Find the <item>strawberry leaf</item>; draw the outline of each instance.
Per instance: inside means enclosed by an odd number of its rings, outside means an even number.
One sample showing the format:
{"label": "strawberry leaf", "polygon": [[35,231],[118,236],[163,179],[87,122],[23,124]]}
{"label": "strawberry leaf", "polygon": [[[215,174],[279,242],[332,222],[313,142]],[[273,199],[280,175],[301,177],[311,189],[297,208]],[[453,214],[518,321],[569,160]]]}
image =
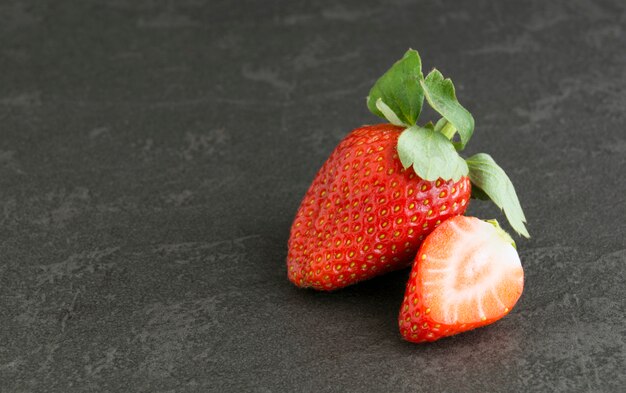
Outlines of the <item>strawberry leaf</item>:
{"label": "strawberry leaf", "polygon": [[[463,149],[473,134],[474,126],[474,120],[472,116],[458,101],[456,97],[454,85],[450,79],[444,79],[443,75],[437,70],[433,69],[424,80],[420,81],[425,96],[430,106],[447,120],[446,130],[448,135],[453,135],[457,131],[461,141],[458,147],[459,151]],[[451,130],[450,126],[454,127]]]}
{"label": "strawberry leaf", "polygon": [[421,60],[417,51],[409,49],[402,58],[393,65],[375,84],[370,91],[367,100],[367,105],[370,111],[376,115],[386,119],[393,123],[396,119],[391,119],[385,115],[389,114],[380,109],[378,102],[383,102],[386,108],[388,108],[403,125],[408,126],[414,125],[419,117],[423,105],[424,95],[420,81],[424,79],[421,69]]}
{"label": "strawberry leaf", "polygon": [[478,188],[492,200],[499,208],[503,210],[512,228],[520,235],[529,238],[530,236],[525,226],[526,219],[512,183],[502,168],[498,166],[490,155],[484,153],[480,153],[471,157],[466,160],[469,170],[469,176],[473,186]]}
{"label": "strawberry leaf", "polygon": [[462,176],[468,175],[468,167],[466,163],[459,155],[451,142],[442,133],[435,131],[432,124],[426,127],[412,126],[403,131],[398,140],[397,148],[400,161],[405,169],[412,166],[417,175],[426,180],[430,181],[434,181],[440,178],[446,180],[452,179],[457,182]]}

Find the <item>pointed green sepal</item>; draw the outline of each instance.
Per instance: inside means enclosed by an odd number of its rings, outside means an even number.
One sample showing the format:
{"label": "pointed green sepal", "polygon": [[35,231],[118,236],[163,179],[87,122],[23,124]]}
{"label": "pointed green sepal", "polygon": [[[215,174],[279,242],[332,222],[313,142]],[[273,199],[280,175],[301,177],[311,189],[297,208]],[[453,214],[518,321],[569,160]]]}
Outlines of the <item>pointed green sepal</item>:
{"label": "pointed green sepal", "polygon": [[405,169],[412,166],[417,175],[426,180],[430,181],[434,181],[440,178],[446,180],[451,179],[456,182],[463,176],[468,175],[468,167],[466,163],[459,155],[451,142],[442,134],[434,130],[432,124],[426,127],[412,126],[403,131],[398,140],[397,148],[400,161]]}
{"label": "pointed green sepal", "polygon": [[378,102],[382,101],[403,125],[410,126],[415,125],[421,112],[424,98],[424,94],[420,82],[423,78],[421,67],[421,60],[417,51],[409,49],[402,58],[393,65],[375,84],[370,91],[367,100],[367,105],[370,111],[376,115],[386,119],[393,123],[380,108]]}
{"label": "pointed green sepal", "polygon": [[499,208],[503,210],[512,228],[520,235],[529,238],[530,236],[525,226],[526,220],[515,190],[511,181],[502,168],[497,165],[491,156],[484,153],[480,153],[471,157],[466,160],[469,170],[469,176],[472,183],[473,187],[477,187],[481,190],[482,194],[486,194]]}
{"label": "pointed green sepal", "polygon": [[455,91],[454,85],[450,79],[444,79],[443,75],[438,70],[434,69],[421,82],[425,97],[431,107],[440,114],[447,122],[443,124],[440,129],[452,134],[458,132],[460,139],[460,143],[456,146],[459,150],[463,149],[473,134],[474,126],[474,120],[471,114],[458,102]]}

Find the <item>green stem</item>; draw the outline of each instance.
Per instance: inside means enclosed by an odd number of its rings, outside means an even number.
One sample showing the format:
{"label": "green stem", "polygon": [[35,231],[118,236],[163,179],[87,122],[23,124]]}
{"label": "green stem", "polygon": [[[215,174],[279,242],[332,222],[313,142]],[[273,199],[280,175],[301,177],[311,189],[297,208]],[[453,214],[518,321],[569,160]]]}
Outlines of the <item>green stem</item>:
{"label": "green stem", "polygon": [[450,122],[446,122],[446,123],[443,127],[440,132],[448,139],[451,140],[457,131],[457,130]]}

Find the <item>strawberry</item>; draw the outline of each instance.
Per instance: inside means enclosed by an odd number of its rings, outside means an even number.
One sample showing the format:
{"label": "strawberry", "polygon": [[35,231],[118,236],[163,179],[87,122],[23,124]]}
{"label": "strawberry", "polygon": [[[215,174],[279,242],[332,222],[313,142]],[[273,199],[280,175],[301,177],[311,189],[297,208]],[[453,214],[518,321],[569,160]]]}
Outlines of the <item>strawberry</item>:
{"label": "strawberry", "polygon": [[288,277],[295,285],[323,290],[333,290],[387,272],[409,266],[422,240],[439,224],[452,216],[462,214],[466,209],[471,187],[468,177],[463,177],[456,182],[441,180],[429,181],[421,179],[411,170],[404,169],[396,151],[397,140],[403,129],[389,124],[360,127],[350,133],[336,148],[316,176],[301,204],[292,227],[289,242]]}
{"label": "strawberry", "polygon": [[[291,229],[287,259],[288,277],[295,285],[323,290],[334,290],[383,273],[409,266],[425,236],[447,219],[464,213],[470,197],[491,198],[505,213],[514,229],[524,236],[528,235],[524,226],[525,219],[510,180],[490,156],[480,153],[466,159],[459,156],[474,131],[474,118],[457,100],[452,82],[435,69],[424,78],[421,68],[421,59],[416,51],[410,50],[376,82],[370,91],[367,102],[369,110],[391,123],[357,128],[341,141],[319,171],[302,201]],[[443,117],[434,125],[430,122],[422,126],[417,124],[424,100]]]}
{"label": "strawberry", "polygon": [[444,222],[425,239],[415,260],[399,315],[399,323],[400,331],[404,339],[414,342],[433,341],[495,322],[505,316],[514,306],[522,293],[524,277],[522,267],[513,241],[509,235],[500,228],[496,221],[486,222],[474,217],[457,216]]}

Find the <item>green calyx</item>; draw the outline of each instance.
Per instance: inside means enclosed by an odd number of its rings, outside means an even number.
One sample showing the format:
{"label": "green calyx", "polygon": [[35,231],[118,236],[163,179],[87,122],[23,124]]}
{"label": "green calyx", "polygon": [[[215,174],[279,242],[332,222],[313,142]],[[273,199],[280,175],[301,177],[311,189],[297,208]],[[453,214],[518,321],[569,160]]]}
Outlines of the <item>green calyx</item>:
{"label": "green calyx", "polygon": [[[488,154],[481,153],[464,160],[459,154],[465,147],[474,132],[474,118],[458,101],[452,80],[446,78],[435,68],[425,77],[421,68],[421,59],[417,51],[410,49],[373,86],[367,98],[367,105],[371,112],[395,125],[405,128],[398,140],[397,148],[400,161],[405,169],[412,167],[416,174],[423,179],[433,181],[439,179],[458,181],[462,176],[469,176],[473,186],[472,197],[479,199],[491,199],[505,214],[512,228],[519,234],[525,237],[529,235],[524,225],[526,221],[518,199],[510,179]],[[430,123],[423,126],[417,125],[423,106],[424,98],[432,109],[442,116],[434,126]]]}

